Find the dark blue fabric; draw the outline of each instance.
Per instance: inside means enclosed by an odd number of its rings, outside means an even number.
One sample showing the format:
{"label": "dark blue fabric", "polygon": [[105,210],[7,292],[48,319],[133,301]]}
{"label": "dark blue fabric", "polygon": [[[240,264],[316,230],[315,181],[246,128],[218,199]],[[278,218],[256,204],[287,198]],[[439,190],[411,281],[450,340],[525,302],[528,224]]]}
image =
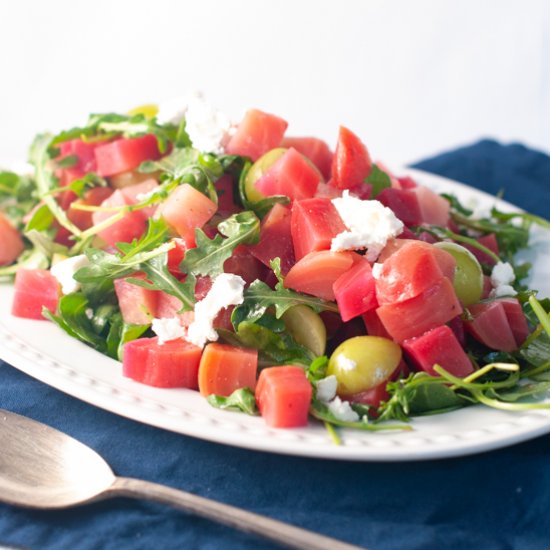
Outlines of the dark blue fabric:
{"label": "dark blue fabric", "polygon": [[[550,435],[505,449],[470,457],[412,463],[350,463],[273,455],[213,444],[136,423],[90,406],[43,384],[0,362],[0,407],[24,414],[67,432],[97,450],[108,461],[116,473],[160,482],[277,518],[375,550],[410,549],[541,549],[550,547]],[[265,542],[158,505],[119,499],[67,511],[28,511],[0,505],[0,542],[35,549],[95,549],[275,548]],[[419,162],[417,167],[469,183],[494,193],[504,188],[508,200],[543,216],[550,199],[550,157],[517,145],[503,146],[490,140]]]}

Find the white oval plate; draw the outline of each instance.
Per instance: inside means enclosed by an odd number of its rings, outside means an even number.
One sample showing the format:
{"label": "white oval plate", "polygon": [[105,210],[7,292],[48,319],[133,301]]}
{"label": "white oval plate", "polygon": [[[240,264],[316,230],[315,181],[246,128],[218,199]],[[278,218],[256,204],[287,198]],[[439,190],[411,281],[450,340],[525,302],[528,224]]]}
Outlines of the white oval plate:
{"label": "white oval plate", "polygon": [[[19,319],[9,315],[13,293],[11,285],[0,285],[0,357],[20,370],[48,384],[77,398],[118,414],[144,423],[202,439],[261,451],[333,459],[371,461],[406,461],[460,456],[508,446],[550,432],[550,410],[536,410],[510,413],[477,406],[441,415],[418,418],[412,421],[413,431],[366,432],[355,430],[342,430],[342,446],[333,445],[324,427],[313,421],[304,429],[274,429],[267,427],[261,418],[213,409],[197,392],[183,389],[159,389],[139,384],[122,376],[120,363],[104,356],[68,336],[52,323]],[[533,232],[531,248],[522,255],[534,264],[529,287],[541,290],[541,296],[550,296],[550,232],[538,229]],[[518,210],[512,206],[484,193],[453,181],[416,170],[406,169],[408,173],[424,184],[440,192],[452,192],[465,202],[477,201],[480,206],[490,207],[496,203],[502,210]]]}

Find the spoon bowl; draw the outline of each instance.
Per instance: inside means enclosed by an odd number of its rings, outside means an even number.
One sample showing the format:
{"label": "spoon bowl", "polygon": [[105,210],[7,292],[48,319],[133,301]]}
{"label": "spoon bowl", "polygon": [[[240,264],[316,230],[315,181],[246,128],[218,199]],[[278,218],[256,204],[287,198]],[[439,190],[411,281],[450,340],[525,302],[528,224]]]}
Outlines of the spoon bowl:
{"label": "spoon bowl", "polygon": [[41,423],[0,408],[0,501],[16,506],[46,509],[64,508],[88,503],[95,500],[118,496],[147,499],[174,506],[182,510],[273,541],[292,548],[307,548],[313,550],[350,550],[358,547],[275,520],[196,495],[147,481],[116,476],[103,458],[90,448],[67,435]]}
{"label": "spoon bowl", "polygon": [[2,441],[2,451],[0,455],[0,491],[2,500],[10,504],[35,508],[62,508],[82,504],[92,500],[112,486],[117,479],[108,464],[93,450],[76,440],[50,427],[25,417],[0,409],[0,441]]}

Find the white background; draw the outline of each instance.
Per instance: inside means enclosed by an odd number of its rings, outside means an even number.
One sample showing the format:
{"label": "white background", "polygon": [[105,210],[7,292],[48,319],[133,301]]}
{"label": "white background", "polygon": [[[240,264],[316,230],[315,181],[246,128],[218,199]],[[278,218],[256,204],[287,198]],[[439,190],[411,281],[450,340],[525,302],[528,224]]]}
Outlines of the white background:
{"label": "white background", "polygon": [[160,101],[200,88],[210,101],[238,121],[245,108],[256,107],[278,114],[290,122],[290,135],[318,135],[334,145],[339,124],[345,124],[361,136],[375,157],[393,161],[412,161],[485,137],[521,142],[550,152],[550,38],[550,3],[543,0],[474,0],[450,1],[426,0],[281,0],[198,0],[194,1],[146,0],[122,1],[0,0],[0,159],[25,159],[27,145],[37,131],[74,126],[84,122],[89,112],[122,111],[141,103]]}

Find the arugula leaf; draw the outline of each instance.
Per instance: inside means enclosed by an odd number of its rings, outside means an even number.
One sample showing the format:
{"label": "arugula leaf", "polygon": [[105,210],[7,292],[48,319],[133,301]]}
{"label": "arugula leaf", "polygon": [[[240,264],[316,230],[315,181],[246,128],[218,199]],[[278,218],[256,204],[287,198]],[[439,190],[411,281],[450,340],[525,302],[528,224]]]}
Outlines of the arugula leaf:
{"label": "arugula leaf", "polygon": [[174,246],[169,242],[164,243],[167,233],[167,225],[161,220],[150,219],[147,231],[141,238],[130,243],[116,243],[122,254],[114,254],[98,249],[90,248],[84,251],[90,261],[89,265],[78,270],[73,277],[80,282],[96,282],[105,279],[115,279],[126,276],[140,270],[140,265],[157,256],[164,254]]}
{"label": "arugula leaf", "polygon": [[232,254],[235,248],[241,244],[255,244],[259,238],[260,221],[253,212],[245,211],[233,215],[218,225],[218,230],[223,235],[216,235],[213,239],[209,239],[201,229],[196,229],[196,247],[187,251],[183,260],[180,265],[180,269],[186,273],[194,275],[206,275],[214,277],[222,273],[224,263]]}
{"label": "arugula leaf", "polygon": [[31,230],[43,231],[47,230],[52,224],[54,220],[54,216],[51,211],[47,204],[43,204],[34,210],[32,217],[28,221],[24,230],[26,232],[33,231]]}
{"label": "arugula leaf", "polygon": [[106,342],[94,329],[90,317],[86,314],[89,307],[88,299],[81,293],[74,293],[63,296],[60,300],[58,307],[59,315],[54,314],[46,308],[43,309],[43,315],[55,323],[61,328],[66,331],[69,335],[82,341],[99,351],[104,353],[106,350]]}
{"label": "arugula leaf", "polygon": [[278,282],[273,290],[267,284],[259,280],[254,281],[244,292],[243,303],[233,310],[231,318],[233,326],[237,328],[242,321],[254,322],[261,318],[269,308],[274,307],[276,318],[281,318],[288,309],[297,305],[305,305],[311,307],[315,312],[328,311],[339,312],[336,304],[312,296],[306,295],[284,287],[283,279],[280,269],[280,259],[276,258],[270,262]]}
{"label": "arugula leaf", "polygon": [[[512,263],[514,254],[521,249],[527,247],[529,238],[529,233],[530,225],[534,222],[549,228],[550,223],[543,219],[529,214],[517,213],[510,214],[499,211],[496,207],[492,207],[490,217],[481,219],[473,219],[470,217],[472,212],[463,206],[457,198],[451,195],[445,196],[451,202],[451,215],[453,220],[461,229],[477,231],[482,234],[494,233],[497,239],[499,246],[499,250],[503,259]],[[520,219],[522,223],[518,224],[508,223],[515,218]]]}
{"label": "arugula leaf", "polygon": [[257,349],[259,353],[259,362],[262,366],[298,363],[304,365],[309,365],[314,358],[312,352],[299,344],[282,328],[277,325],[272,317],[268,315],[256,322],[242,321],[234,332],[218,329],[218,334],[226,343],[242,347]]}
{"label": "arugula leaf", "polygon": [[79,157],[76,155],[67,155],[61,159],[57,160],[57,166],[60,168],[68,168],[76,165],[79,161]]}
{"label": "arugula leaf", "polygon": [[72,181],[69,185],[65,187],[65,190],[70,190],[80,197],[84,196],[85,191],[97,187],[108,187],[108,181],[94,173],[88,173],[81,178]]}
{"label": "arugula leaf", "polygon": [[391,180],[388,174],[379,168],[377,164],[373,164],[371,171],[369,175],[364,181],[372,186],[372,198],[375,198],[382,190],[386,188],[391,187]]}
{"label": "arugula leaf", "polygon": [[375,422],[369,422],[368,417],[363,415],[359,421],[343,421],[337,418],[330,410],[326,404],[316,399],[313,399],[309,411],[311,415],[315,418],[331,425],[367,431],[401,430],[406,431],[412,430],[411,426],[407,424],[396,424]]}
{"label": "arugula leaf", "polygon": [[168,155],[158,161],[146,161],[139,166],[139,172],[150,173],[160,171],[164,182],[180,184],[186,182],[208,197],[217,204],[218,197],[213,183],[224,174],[224,167],[219,158],[211,154],[204,153],[190,147],[184,148],[176,148]]}
{"label": "arugula leaf", "polygon": [[179,299],[182,305],[180,312],[194,309],[195,301],[194,289],[195,287],[195,278],[192,274],[188,274],[184,282],[181,282],[170,273],[167,266],[167,254],[165,254],[155,256],[140,264],[140,270],[146,273],[149,280],[130,278],[126,281],[132,284],[153,290],[161,290]]}
{"label": "arugula leaf", "polygon": [[66,256],[70,254],[67,247],[56,242],[43,231],[33,230],[29,230],[25,235],[28,240],[34,245],[35,249],[39,251],[46,258],[50,261],[54,254],[58,254]]}
{"label": "arugula leaf", "polygon": [[326,377],[327,373],[328,363],[329,361],[327,356],[319,356],[313,360],[309,366],[306,371],[306,375],[308,379],[312,384],[315,391],[316,387],[315,383],[322,379]]}
{"label": "arugula leaf", "polygon": [[15,275],[19,269],[44,269],[48,268],[50,263],[49,261],[40,250],[34,249],[30,249],[23,252],[19,258],[17,263],[4,267],[0,267],[0,280],[4,279],[11,280]]}
{"label": "arugula leaf", "polygon": [[54,174],[50,157],[48,151],[52,140],[52,136],[48,134],[43,134],[36,137],[31,147],[30,154],[30,162],[35,166],[35,177],[36,185],[39,196],[59,223],[71,233],[77,237],[81,235],[81,230],[72,223],[68,218],[66,213],[57,202],[50,192],[54,188],[58,186],[58,181]]}
{"label": "arugula leaf", "polygon": [[117,313],[110,318],[110,328],[106,340],[106,353],[111,357],[120,361],[124,358],[122,357],[123,345],[140,337],[149,329],[149,325],[135,325],[127,324],[123,322],[121,314]]}
{"label": "arugula leaf", "polygon": [[230,395],[227,397],[211,394],[207,398],[208,403],[213,406],[220,409],[242,412],[254,416],[259,414],[256,404],[254,393],[250,388],[241,388],[236,390]]}

